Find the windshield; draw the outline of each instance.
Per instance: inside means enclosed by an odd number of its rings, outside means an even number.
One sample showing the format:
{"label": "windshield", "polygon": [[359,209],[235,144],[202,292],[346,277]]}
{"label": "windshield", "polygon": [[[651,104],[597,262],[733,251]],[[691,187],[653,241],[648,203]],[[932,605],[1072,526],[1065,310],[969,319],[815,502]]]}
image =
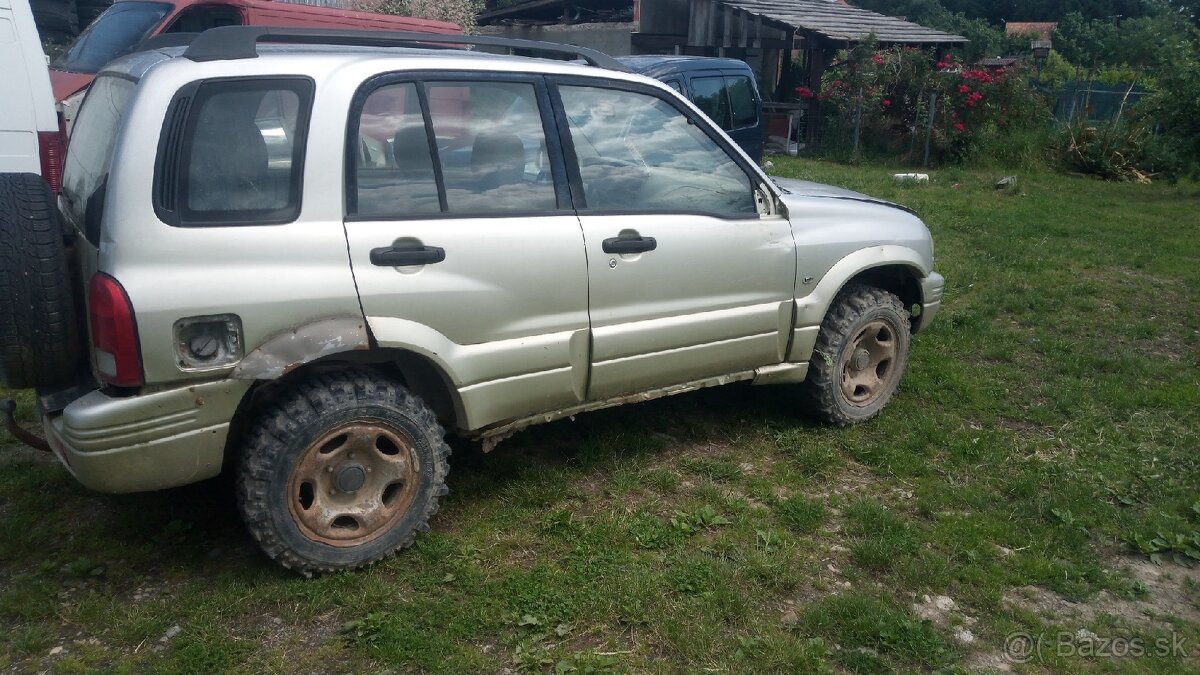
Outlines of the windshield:
{"label": "windshield", "polygon": [[54,63],[55,68],[72,72],[95,73],[110,61],[129,52],[146,37],[147,33],[173,8],[170,4],[154,2],[129,1],[115,3],[98,17],[77,39],[63,56]]}

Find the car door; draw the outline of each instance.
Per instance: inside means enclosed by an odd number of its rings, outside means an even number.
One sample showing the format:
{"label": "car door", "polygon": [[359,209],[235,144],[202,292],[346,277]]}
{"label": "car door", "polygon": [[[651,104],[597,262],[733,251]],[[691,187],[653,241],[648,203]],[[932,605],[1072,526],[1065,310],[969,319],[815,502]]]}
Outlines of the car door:
{"label": "car door", "polygon": [[648,85],[593,79],[557,79],[555,93],[574,202],[583,228],[589,274],[589,307],[592,331],[592,367],[587,397],[598,399],[781,363],[791,331],[796,251],[788,220],[775,213],[770,192],[711,124],[675,95]]}
{"label": "car door", "polygon": [[457,389],[471,427],[577,403],[584,398],[587,368],[587,279],[581,230],[570,204],[556,135],[545,133],[553,125],[543,78],[496,74],[474,80],[442,74],[385,77],[358,94],[350,115],[346,229],[350,255],[364,313],[378,344],[422,352],[443,366]]}

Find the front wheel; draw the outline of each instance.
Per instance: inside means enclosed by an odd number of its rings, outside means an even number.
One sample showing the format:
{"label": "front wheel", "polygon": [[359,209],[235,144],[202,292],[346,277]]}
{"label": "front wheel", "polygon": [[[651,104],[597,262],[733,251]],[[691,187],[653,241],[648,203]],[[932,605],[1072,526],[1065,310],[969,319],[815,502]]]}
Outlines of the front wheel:
{"label": "front wheel", "polygon": [[297,384],[289,394],[259,414],[253,424],[237,473],[238,504],[248,529],[268,556],[287,567],[307,575],[363,566],[410,545],[418,531],[428,531],[428,521],[437,511],[439,497],[446,494],[447,456],[451,453],[432,410],[401,386],[374,373],[351,371],[344,373],[321,375]]}
{"label": "front wheel", "polygon": [[896,391],[906,366],[911,336],[910,314],[896,295],[878,288],[856,284],[847,287],[840,292],[822,323],[806,380],[803,385],[808,402],[807,411],[815,417],[830,424],[845,426],[866,421],[878,415]]}

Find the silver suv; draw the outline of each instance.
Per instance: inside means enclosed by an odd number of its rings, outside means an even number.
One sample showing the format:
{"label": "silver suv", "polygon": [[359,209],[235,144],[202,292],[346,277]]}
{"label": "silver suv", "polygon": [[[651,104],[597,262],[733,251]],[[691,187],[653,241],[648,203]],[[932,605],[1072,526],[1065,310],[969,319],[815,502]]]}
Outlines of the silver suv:
{"label": "silver suv", "polygon": [[[203,32],[188,45],[141,52],[111,63],[94,82],[73,129],[59,217],[7,200],[4,235],[27,244],[27,260],[0,263],[15,302],[0,319],[12,322],[0,366],[8,386],[37,386],[47,444],[82,484],[105,493],[156,490],[210,478],[229,467],[247,527],[272,559],[303,574],[358,567],[406,547],[436,511],[448,470],[445,431],[480,440],[485,450],[523,427],[591,410],[738,381],[795,385],[779,391],[811,414],[840,426],[876,416],[898,387],[912,335],[930,323],[939,306],[944,279],[933,271],[933,244],[924,224],[906,208],[829,186],[768,177],[692,104],[667,87],[590,50],[495,38],[230,27]],[[563,56],[573,61],[464,51],[469,43]],[[35,259],[55,261],[19,282],[10,271]],[[68,244],[40,234],[63,226]]]}

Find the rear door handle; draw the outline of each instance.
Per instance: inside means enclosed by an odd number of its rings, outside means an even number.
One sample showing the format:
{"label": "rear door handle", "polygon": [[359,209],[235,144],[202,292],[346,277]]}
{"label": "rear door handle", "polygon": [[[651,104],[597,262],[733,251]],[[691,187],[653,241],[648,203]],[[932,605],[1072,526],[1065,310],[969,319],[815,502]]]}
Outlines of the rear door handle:
{"label": "rear door handle", "polygon": [[445,260],[445,251],[442,247],[422,246],[407,246],[405,247],[384,247],[372,249],[370,253],[370,260],[373,265],[390,267],[424,265],[437,263]]}
{"label": "rear door handle", "polygon": [[604,239],[602,243],[602,249],[605,253],[616,254],[630,254],[641,253],[655,250],[658,245],[654,237],[628,236],[621,236]]}

